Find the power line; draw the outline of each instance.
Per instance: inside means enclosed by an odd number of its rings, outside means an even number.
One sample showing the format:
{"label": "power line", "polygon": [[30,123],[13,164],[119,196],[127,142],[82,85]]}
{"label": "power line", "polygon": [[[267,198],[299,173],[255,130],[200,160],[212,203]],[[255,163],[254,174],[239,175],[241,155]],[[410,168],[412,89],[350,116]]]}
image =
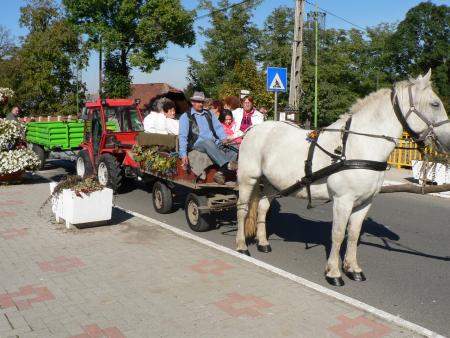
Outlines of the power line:
{"label": "power line", "polygon": [[208,17],[214,13],[217,13],[227,11],[227,10],[232,8],[246,3],[251,1],[253,0],[243,0],[243,1],[229,5],[229,6],[217,9],[211,11],[206,14],[199,16],[195,17],[194,20],[195,21]]}
{"label": "power line", "polygon": [[[318,7],[320,10],[343,21],[365,32],[367,32],[366,28],[363,27],[348,20],[342,17],[327,10],[323,8],[319,7]],[[315,6],[315,4],[307,0],[304,1],[310,5]]]}

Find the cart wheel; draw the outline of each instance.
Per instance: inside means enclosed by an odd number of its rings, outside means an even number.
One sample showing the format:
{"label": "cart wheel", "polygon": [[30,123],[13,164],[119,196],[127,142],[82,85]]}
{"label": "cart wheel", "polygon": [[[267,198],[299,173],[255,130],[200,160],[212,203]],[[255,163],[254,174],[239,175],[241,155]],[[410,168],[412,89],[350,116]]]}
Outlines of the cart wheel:
{"label": "cart wheel", "polygon": [[171,190],[167,186],[167,185],[160,181],[156,181],[153,186],[152,192],[152,196],[153,204],[155,211],[161,214],[166,214],[172,212],[173,203],[172,194]]}
{"label": "cart wheel", "polygon": [[38,168],[40,170],[44,169],[45,165],[46,158],[46,154],[44,150],[40,145],[34,144],[33,143],[32,148],[33,152],[37,155],[40,161],[40,164]]}
{"label": "cart wheel", "polygon": [[201,209],[199,208],[207,206],[207,199],[205,196],[201,196],[191,193],[187,197],[185,207],[185,213],[188,224],[191,229],[196,232],[202,232],[206,231],[211,228],[212,216],[209,210],[205,209]]}
{"label": "cart wheel", "polygon": [[85,178],[90,176],[93,175],[93,168],[87,151],[86,150],[83,150],[79,151],[78,156],[76,162],[76,171],[78,176],[82,178]]}

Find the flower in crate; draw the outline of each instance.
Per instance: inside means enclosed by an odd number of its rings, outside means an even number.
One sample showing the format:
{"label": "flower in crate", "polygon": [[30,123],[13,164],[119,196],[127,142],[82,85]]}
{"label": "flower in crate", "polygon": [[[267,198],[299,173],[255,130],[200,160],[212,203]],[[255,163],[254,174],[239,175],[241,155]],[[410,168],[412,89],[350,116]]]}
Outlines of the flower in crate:
{"label": "flower in crate", "polygon": [[28,170],[37,170],[40,164],[40,160],[34,152],[30,150],[25,148],[12,150],[4,151],[0,151],[0,175],[5,174],[10,174],[21,171]]}
{"label": "flower in crate", "polygon": [[5,103],[9,98],[13,97],[14,93],[14,91],[9,88],[4,88],[0,87],[0,104]]}
{"label": "flower in crate", "polygon": [[25,127],[21,123],[4,119],[0,119],[0,151],[9,150],[13,149],[24,139],[25,131]]}

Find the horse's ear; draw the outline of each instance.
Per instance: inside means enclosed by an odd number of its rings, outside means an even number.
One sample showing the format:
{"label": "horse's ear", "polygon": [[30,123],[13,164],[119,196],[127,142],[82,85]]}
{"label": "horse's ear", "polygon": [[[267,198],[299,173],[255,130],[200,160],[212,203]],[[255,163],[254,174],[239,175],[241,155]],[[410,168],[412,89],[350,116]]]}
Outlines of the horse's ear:
{"label": "horse's ear", "polygon": [[423,81],[428,82],[426,83],[430,82],[431,76],[431,68],[430,68],[427,73],[423,78]]}
{"label": "horse's ear", "polygon": [[424,88],[430,85],[431,73],[431,68],[430,68],[426,75],[423,76],[423,78],[420,74],[418,77],[417,76],[416,83],[421,86],[420,87]]}

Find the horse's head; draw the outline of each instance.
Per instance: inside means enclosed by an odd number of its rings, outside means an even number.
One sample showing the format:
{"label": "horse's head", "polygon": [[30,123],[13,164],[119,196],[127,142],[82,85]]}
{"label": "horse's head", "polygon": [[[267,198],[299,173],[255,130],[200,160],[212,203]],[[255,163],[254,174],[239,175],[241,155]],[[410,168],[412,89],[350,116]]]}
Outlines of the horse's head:
{"label": "horse's head", "polygon": [[423,142],[428,145],[434,142],[440,151],[445,152],[450,152],[450,123],[442,101],[434,92],[431,85],[431,68],[426,75],[404,82],[399,83],[395,86],[394,93],[394,105],[397,115],[405,130],[409,132],[415,141],[419,142]]}

